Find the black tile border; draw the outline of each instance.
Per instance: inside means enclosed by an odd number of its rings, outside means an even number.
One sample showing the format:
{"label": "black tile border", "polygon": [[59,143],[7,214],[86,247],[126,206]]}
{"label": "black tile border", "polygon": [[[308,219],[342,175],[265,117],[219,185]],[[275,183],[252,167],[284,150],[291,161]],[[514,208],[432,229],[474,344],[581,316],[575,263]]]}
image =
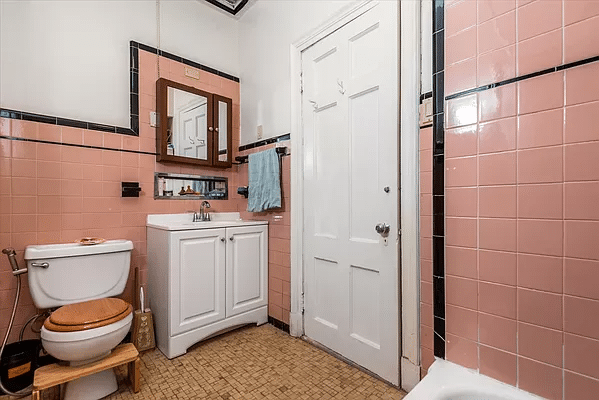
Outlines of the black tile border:
{"label": "black tile border", "polygon": [[432,79],[433,85],[433,170],[432,174],[433,188],[433,281],[434,355],[440,358],[445,358],[445,265],[444,259],[445,247],[444,178],[444,64],[444,0],[433,0],[433,75]]}
{"label": "black tile border", "polygon": [[239,78],[216,69],[199,63],[179,56],[173,54],[135,41],[131,41],[130,45],[150,53],[154,54],[158,54],[164,57],[184,64],[197,69],[217,75],[226,79],[231,80],[238,83],[241,82]]}
{"label": "black tile border", "polygon": [[424,93],[420,95],[420,103],[422,103],[425,99],[432,98],[433,94],[433,92],[431,91]]}
{"label": "black tile border", "polygon": [[245,145],[239,147],[238,150],[241,151],[247,150],[267,145],[274,143],[290,140],[290,133],[280,135],[272,138],[266,139]]}
{"label": "black tile border", "polygon": [[466,96],[472,94],[492,89],[514,83],[533,78],[552,73],[561,71],[580,66],[599,61],[599,56],[594,56],[585,59],[549,68],[539,71],[497,82],[456,93],[447,96],[444,100],[450,100]]}
{"label": "black tile border", "polygon": [[108,132],[132,136],[139,136],[139,54],[139,50],[145,51],[155,54],[159,54],[167,58],[177,61],[194,68],[202,70],[233,81],[239,83],[239,78],[207,66],[198,63],[152,47],[135,41],[130,41],[129,49],[130,57],[130,127],[113,126],[84,121],[32,113],[22,111],[0,108],[0,117],[5,118],[23,120],[54,125],[64,126],[104,132]]}
{"label": "black tile border", "polygon": [[107,147],[68,143],[49,141],[37,139],[32,139],[10,136],[0,135],[0,139],[16,141],[20,141],[37,143],[58,145],[63,146],[84,148],[93,149],[114,151],[121,152],[139,154],[156,156],[156,153],[140,151],[138,150],[118,149]]}
{"label": "black tile border", "polygon": [[233,9],[228,7],[216,0],[205,0],[209,3],[233,15],[235,15],[247,4],[249,0],[243,0]]}
{"label": "black tile border", "polygon": [[290,329],[289,325],[270,316],[268,318],[268,323],[272,325],[276,328],[281,330],[289,334],[290,333]]}

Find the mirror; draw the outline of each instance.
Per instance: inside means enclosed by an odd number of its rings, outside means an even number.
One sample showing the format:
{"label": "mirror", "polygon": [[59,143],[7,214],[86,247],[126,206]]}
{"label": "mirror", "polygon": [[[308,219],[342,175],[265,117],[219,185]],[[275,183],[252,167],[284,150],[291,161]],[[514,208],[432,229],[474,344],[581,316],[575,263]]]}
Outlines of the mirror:
{"label": "mirror", "polygon": [[193,200],[197,199],[224,200],[228,199],[228,180],[226,177],[204,176],[164,173],[163,173],[154,173],[154,199],[182,199]]}
{"label": "mirror", "polygon": [[207,112],[208,104],[208,99],[204,96],[188,92],[172,87],[168,87],[168,103],[167,119],[168,123],[167,144],[167,154],[204,160],[208,160],[208,129],[209,125]]}
{"label": "mirror", "polygon": [[161,78],[157,82],[157,106],[159,126],[157,137],[157,160],[218,167],[231,167],[232,127],[232,100],[227,98],[178,83]]}

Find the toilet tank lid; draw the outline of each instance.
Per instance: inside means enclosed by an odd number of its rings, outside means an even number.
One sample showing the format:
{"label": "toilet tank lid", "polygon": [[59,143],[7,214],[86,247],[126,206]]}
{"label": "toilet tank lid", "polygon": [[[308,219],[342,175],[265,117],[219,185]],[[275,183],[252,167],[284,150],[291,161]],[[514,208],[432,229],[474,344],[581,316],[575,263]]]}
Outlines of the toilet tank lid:
{"label": "toilet tank lid", "polygon": [[25,250],[24,259],[29,260],[55,258],[88,255],[129,251],[133,249],[133,243],[128,240],[109,240],[103,243],[92,245],[82,245],[78,243],[53,244],[45,245],[39,245],[27,246]]}

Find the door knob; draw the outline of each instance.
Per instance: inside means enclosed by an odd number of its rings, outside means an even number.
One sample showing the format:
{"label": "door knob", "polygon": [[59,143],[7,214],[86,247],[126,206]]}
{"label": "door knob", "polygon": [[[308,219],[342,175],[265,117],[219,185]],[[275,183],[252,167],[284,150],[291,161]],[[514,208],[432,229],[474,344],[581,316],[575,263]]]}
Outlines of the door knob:
{"label": "door knob", "polygon": [[380,223],[375,226],[375,231],[384,237],[388,236],[388,235],[390,231],[390,225],[386,223]]}
{"label": "door knob", "polygon": [[223,237],[221,237],[220,240],[221,242],[225,242],[225,238]]}
{"label": "door knob", "polygon": [[232,242],[234,239],[234,237],[232,236],[228,239]]}

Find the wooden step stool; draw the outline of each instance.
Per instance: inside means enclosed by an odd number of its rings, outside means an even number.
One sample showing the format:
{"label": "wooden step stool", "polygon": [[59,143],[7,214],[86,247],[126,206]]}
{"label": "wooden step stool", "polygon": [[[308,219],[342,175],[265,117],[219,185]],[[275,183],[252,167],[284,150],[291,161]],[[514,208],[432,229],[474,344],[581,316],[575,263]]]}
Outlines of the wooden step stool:
{"label": "wooden step stool", "polygon": [[32,400],[41,400],[41,395],[43,390],[86,376],[125,364],[128,364],[128,374],[134,394],[140,391],[140,364],[139,353],[132,343],[118,345],[107,357],[92,363],[75,367],[64,365],[54,364],[43,366],[35,371],[33,385]]}

